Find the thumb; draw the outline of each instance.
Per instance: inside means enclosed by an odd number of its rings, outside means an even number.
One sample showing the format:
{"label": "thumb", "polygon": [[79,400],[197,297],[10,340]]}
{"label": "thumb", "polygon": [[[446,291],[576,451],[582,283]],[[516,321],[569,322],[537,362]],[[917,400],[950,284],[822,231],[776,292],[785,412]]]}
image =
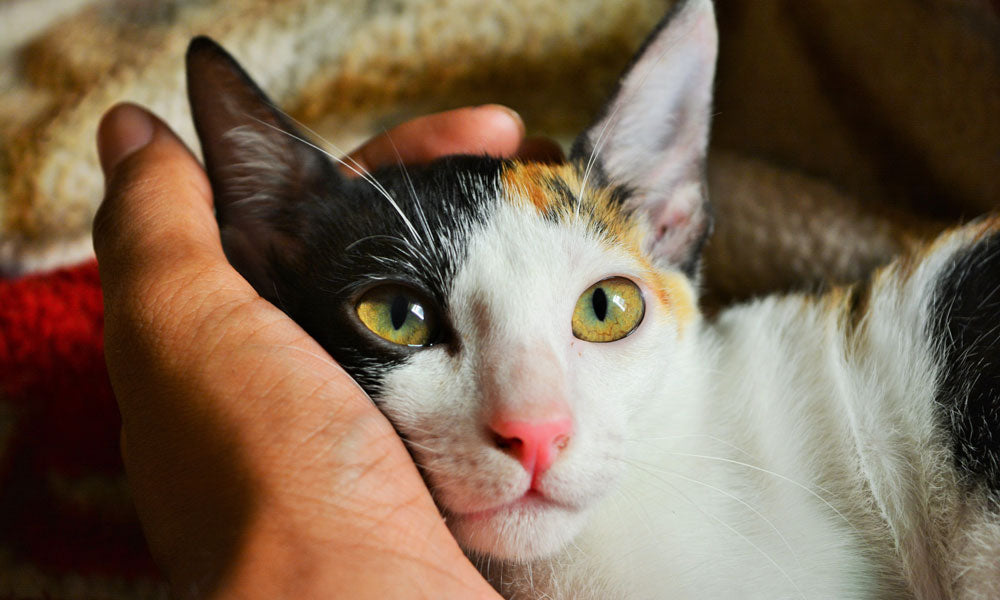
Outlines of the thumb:
{"label": "thumb", "polygon": [[[173,277],[214,267],[221,268],[228,266],[221,247],[217,225],[213,214],[211,188],[204,171],[194,156],[168,126],[143,108],[130,104],[120,104],[108,111],[100,123],[97,135],[98,151],[106,182],[105,198],[94,219],[94,244],[100,267],[105,294],[117,301],[120,294],[136,291],[130,287],[162,279],[163,269],[169,268]],[[242,280],[232,271],[234,283]]]}

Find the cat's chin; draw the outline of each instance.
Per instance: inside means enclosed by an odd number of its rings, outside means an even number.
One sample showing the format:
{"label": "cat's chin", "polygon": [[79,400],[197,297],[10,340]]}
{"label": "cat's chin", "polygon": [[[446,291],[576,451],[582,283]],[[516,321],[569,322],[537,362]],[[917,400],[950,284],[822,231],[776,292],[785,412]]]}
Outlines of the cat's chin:
{"label": "cat's chin", "polygon": [[460,544],[467,552],[509,561],[519,562],[537,559],[552,555],[563,549],[579,533],[585,522],[584,511],[558,504],[529,493],[519,500],[487,510],[473,513],[451,515],[448,521],[451,530]]}

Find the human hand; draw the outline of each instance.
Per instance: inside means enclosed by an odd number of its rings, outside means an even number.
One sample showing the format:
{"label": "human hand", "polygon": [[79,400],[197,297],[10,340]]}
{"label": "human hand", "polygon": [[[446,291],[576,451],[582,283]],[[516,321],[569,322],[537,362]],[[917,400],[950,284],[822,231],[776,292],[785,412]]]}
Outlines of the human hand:
{"label": "human hand", "polygon": [[[106,195],[94,223],[94,241],[104,293],[107,364],[122,416],[123,456],[133,495],[151,551],[178,597],[303,598],[496,597],[452,539],[400,439],[365,395],[310,337],[278,309],[259,297],[225,259],[213,213],[210,186],[197,160],[162,122],[134,105],[120,105],[107,112],[98,131],[98,148],[106,179]],[[521,120],[501,108],[491,106],[462,109],[416,119],[368,142],[352,156],[367,168],[398,160],[414,163],[457,152],[558,159],[558,149],[548,141],[525,141]]]}

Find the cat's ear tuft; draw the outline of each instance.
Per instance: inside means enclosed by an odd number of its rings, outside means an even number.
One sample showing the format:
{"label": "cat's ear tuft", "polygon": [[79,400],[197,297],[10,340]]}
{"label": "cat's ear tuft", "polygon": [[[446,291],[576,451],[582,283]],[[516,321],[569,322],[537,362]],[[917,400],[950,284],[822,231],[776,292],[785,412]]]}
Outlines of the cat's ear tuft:
{"label": "cat's ear tuft", "polygon": [[645,248],[661,265],[679,268],[693,275],[697,269],[701,248],[712,226],[705,188],[705,164],[711,116],[711,104],[717,49],[717,32],[711,0],[679,0],[647,40],[620,81],[618,89],[596,122],[575,141],[570,158],[590,181],[600,180],[602,184],[624,187],[630,191],[632,206],[648,219],[650,235]]}
{"label": "cat's ear tuft", "polygon": [[321,193],[342,178],[324,153],[317,149],[268,98],[239,65],[222,47],[207,37],[196,37],[189,45],[186,58],[188,95],[195,126],[201,144],[204,162],[212,187],[217,218],[227,258],[261,295],[273,301],[275,285],[269,264],[274,256],[293,256],[298,246],[292,234],[297,229],[295,203]]}

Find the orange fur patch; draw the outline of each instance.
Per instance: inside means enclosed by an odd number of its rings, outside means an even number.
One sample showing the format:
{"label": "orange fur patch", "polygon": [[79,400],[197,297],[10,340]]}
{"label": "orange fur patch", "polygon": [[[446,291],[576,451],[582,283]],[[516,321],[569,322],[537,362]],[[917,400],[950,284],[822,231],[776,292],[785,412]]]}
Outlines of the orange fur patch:
{"label": "orange fur patch", "polygon": [[531,206],[540,213],[551,214],[563,220],[581,219],[599,227],[612,242],[622,245],[640,257],[639,245],[642,235],[637,220],[622,212],[611,191],[594,185],[590,181],[581,195],[582,183],[577,169],[571,164],[547,164],[512,162],[505,167],[501,176],[501,183],[508,199],[518,205]]}
{"label": "orange fur patch", "polygon": [[552,184],[557,181],[562,181],[568,184],[570,179],[575,179],[575,173],[569,164],[554,165],[528,162],[512,162],[504,169],[501,175],[501,182],[507,197],[517,202],[527,203],[540,212],[548,210],[556,199],[552,189]]}
{"label": "orange fur patch", "polygon": [[677,325],[678,332],[682,334],[687,327],[693,322],[699,313],[698,311],[695,293],[687,277],[677,272],[660,270],[648,265],[646,272],[646,280],[652,287],[657,300],[674,319]]}
{"label": "orange fur patch", "polygon": [[[504,169],[500,180],[507,198],[516,205],[534,208],[537,212],[553,214],[561,220],[580,219],[600,228],[608,245],[629,252],[642,267],[644,279],[652,289],[656,299],[675,320],[680,333],[698,316],[696,296],[687,277],[677,272],[661,270],[653,266],[642,250],[643,230],[638,220],[624,213],[610,191],[603,188],[587,186],[578,208],[576,200],[580,195],[581,181],[577,171],[571,164],[547,164],[511,162]],[[567,201],[566,192],[572,195],[571,201]]]}

